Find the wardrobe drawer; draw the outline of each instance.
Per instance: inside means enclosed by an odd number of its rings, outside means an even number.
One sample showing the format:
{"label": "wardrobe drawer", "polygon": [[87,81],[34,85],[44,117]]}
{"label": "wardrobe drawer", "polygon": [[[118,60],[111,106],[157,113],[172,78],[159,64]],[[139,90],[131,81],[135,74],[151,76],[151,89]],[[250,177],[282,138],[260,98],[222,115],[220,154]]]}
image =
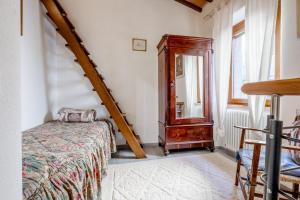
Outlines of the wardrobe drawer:
{"label": "wardrobe drawer", "polygon": [[185,126],[181,127],[168,127],[167,130],[167,141],[172,142],[179,142],[192,141],[211,140],[213,139],[212,128],[213,127],[207,126]]}

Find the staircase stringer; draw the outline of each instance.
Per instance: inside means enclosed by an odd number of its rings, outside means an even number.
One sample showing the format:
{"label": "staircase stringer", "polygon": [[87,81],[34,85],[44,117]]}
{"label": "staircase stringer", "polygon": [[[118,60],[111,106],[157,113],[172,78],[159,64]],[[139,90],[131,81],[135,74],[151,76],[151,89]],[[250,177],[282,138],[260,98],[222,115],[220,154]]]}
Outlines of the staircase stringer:
{"label": "staircase stringer", "polygon": [[137,158],[145,158],[146,156],[138,141],[123,115],[122,114],[103,81],[100,77],[98,72],[95,68],[90,59],[83,49],[81,43],[77,39],[74,33],[65,20],[64,17],[57,7],[56,3],[52,0],[41,0],[44,5],[48,11],[49,15],[59,30],[61,34],[67,42],[71,50],[74,54],[83,70],[90,81],[95,90],[110,114],[132,150],[135,154]]}

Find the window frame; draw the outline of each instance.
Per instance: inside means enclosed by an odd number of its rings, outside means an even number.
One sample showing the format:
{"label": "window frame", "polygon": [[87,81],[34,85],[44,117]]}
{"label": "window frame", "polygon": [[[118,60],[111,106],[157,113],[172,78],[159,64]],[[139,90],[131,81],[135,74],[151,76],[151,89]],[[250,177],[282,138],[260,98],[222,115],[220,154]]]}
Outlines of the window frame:
{"label": "window frame", "polygon": [[[241,105],[246,106],[248,105],[248,101],[247,99],[243,99],[233,98],[233,79],[232,74],[233,70],[232,65],[232,59],[231,60],[230,71],[229,88],[228,100],[228,104],[233,105]],[[245,20],[244,20],[233,26],[232,35],[233,35],[232,40],[245,33]],[[231,57],[232,58],[232,54]]]}
{"label": "window frame", "polygon": [[[280,79],[280,75],[281,49],[281,0],[279,0],[276,20],[275,41],[275,80],[276,80]],[[231,59],[230,72],[229,84],[228,101],[228,105],[233,105],[248,106],[248,99],[241,99],[233,98],[233,84],[232,79],[233,81],[232,72],[232,61]],[[244,20],[233,26],[233,35],[232,40],[240,35],[240,34],[245,33],[245,20]],[[270,107],[271,105],[271,101],[267,99],[265,107]]]}

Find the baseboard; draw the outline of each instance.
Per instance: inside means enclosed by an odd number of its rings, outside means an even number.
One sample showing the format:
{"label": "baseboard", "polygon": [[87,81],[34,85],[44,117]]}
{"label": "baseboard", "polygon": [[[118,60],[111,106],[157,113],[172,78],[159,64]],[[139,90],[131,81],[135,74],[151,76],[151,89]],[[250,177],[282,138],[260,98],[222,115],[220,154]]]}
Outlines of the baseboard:
{"label": "baseboard", "polygon": [[223,151],[224,151],[225,154],[233,158],[236,158],[236,152],[222,146],[217,146],[219,147],[215,147],[217,148]]}
{"label": "baseboard", "polygon": [[[234,159],[236,158],[236,152],[226,148],[222,146],[215,146],[216,151],[217,150],[220,150],[224,152],[225,154]],[[142,144],[143,146],[143,148],[159,147],[159,144],[157,143],[146,143]],[[117,149],[120,150],[130,150],[130,148],[128,144],[120,144],[122,145],[117,145]]]}
{"label": "baseboard", "polygon": [[[150,147],[157,147],[160,145],[157,143],[144,143],[142,144],[143,148],[147,147],[145,148]],[[122,145],[117,145],[117,149],[122,150],[130,150],[130,148],[128,144],[120,144]]]}

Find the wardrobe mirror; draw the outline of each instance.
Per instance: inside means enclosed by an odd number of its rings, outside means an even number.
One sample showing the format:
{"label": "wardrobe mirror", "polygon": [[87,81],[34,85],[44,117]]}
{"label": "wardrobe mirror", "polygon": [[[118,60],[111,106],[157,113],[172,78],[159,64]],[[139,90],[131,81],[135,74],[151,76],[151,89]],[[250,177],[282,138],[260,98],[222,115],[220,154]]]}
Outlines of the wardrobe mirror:
{"label": "wardrobe mirror", "polygon": [[189,118],[200,118],[204,117],[204,73],[203,69],[204,63],[204,57],[202,56],[185,55],[181,54],[175,54],[176,61],[175,66],[175,76],[176,84],[175,82],[176,90],[176,119]]}

